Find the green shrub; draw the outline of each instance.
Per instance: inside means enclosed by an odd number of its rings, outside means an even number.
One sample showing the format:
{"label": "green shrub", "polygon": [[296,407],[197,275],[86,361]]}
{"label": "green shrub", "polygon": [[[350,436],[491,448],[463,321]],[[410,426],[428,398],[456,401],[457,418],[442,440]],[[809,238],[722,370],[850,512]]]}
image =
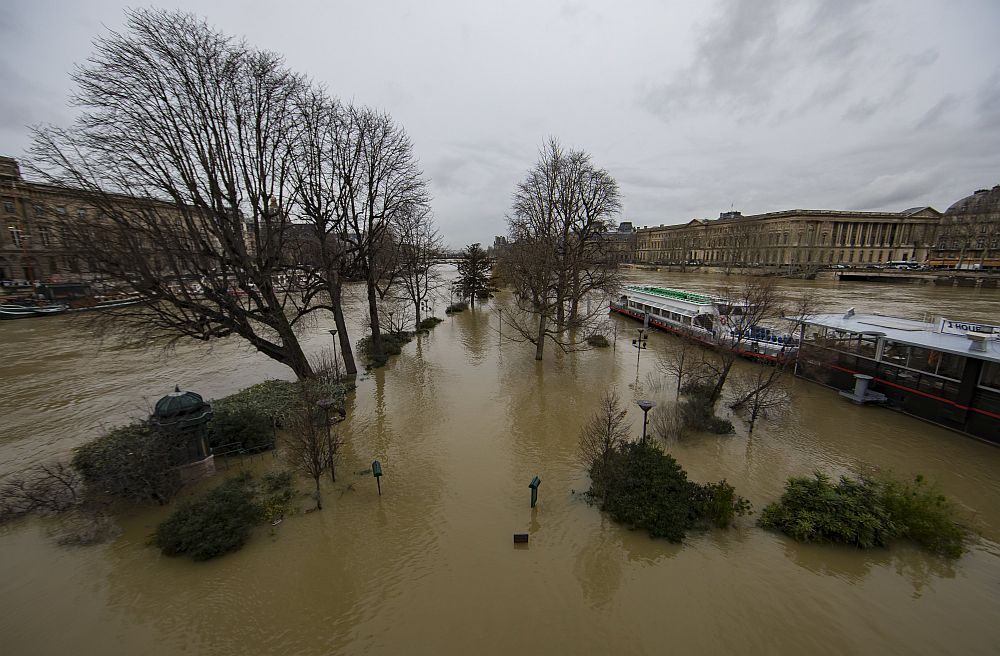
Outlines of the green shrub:
{"label": "green shrub", "polygon": [[715,415],[713,406],[707,398],[702,396],[693,396],[683,399],[678,405],[678,411],[683,427],[688,429],[711,432],[717,434],[726,434],[734,432],[734,427],[731,422]]}
{"label": "green shrub", "polygon": [[704,382],[695,381],[688,382],[681,386],[680,393],[685,396],[700,398],[710,399],[713,393],[715,388],[714,384]]}
{"label": "green shrub", "polygon": [[689,529],[712,526],[728,527],[736,516],[750,513],[750,503],[736,495],[732,487],[724,481],[714,484],[702,485],[689,481],[686,473],[672,456],[663,452],[659,446],[651,442],[645,443],[627,443],[612,452],[607,468],[598,475],[597,469],[602,463],[596,459],[591,467],[593,484],[587,496],[596,501],[606,497],[602,509],[608,512],[612,518],[632,528],[645,528],[651,537],[661,537],[674,542],[681,542]]}
{"label": "green shrub", "polygon": [[418,325],[418,329],[424,331],[432,329],[444,321],[436,317],[428,317],[420,321]]}
{"label": "green shrub", "polygon": [[212,490],[204,497],[196,501],[182,503],[171,516],[157,527],[153,540],[165,556],[188,554],[195,560],[207,560],[239,549],[245,544],[253,528],[262,519],[262,506],[256,501],[254,487],[244,477],[230,479]]}
{"label": "green shrub", "polygon": [[608,347],[610,344],[604,335],[596,334],[589,336],[586,340],[587,344],[593,347],[602,348]]}
{"label": "green shrub", "polygon": [[882,482],[883,487],[882,502],[902,536],[911,539],[933,553],[952,558],[959,558],[965,550],[965,545],[968,539],[968,529],[955,521],[957,512],[954,506],[937,488],[918,475],[911,481],[899,481],[888,478]]}
{"label": "green shrub", "polygon": [[813,478],[790,478],[781,499],[765,508],[759,521],[762,527],[780,531],[799,541],[814,542],[841,542],[864,548],[887,546],[892,539],[899,537],[909,538],[931,552],[953,558],[963,554],[969,531],[955,520],[955,507],[937,489],[918,476],[911,481],[899,481],[888,477],[878,480],[868,478],[852,479],[843,476],[835,486],[826,475],[816,472]]}
{"label": "green shrub", "polygon": [[364,337],[358,341],[358,348],[360,353],[368,362],[371,367],[377,368],[386,365],[389,356],[400,354],[404,345],[412,341],[413,334],[405,331],[398,332],[387,332],[382,334],[382,352],[381,356],[376,356],[372,351],[372,341],[370,336]]}
{"label": "green shrub", "polygon": [[692,496],[692,505],[695,510],[696,523],[700,525],[726,528],[732,525],[736,517],[751,514],[751,507],[750,502],[737,495],[733,486],[724,479],[718,482],[699,485],[697,489]]}
{"label": "green shrub", "polygon": [[460,301],[462,302],[455,303],[448,306],[445,311],[447,315],[448,314],[459,313],[464,311],[469,308],[469,304],[464,301]]}
{"label": "green shrub", "polygon": [[769,505],[762,511],[759,521],[761,527],[780,531],[799,541],[823,543],[832,542],[850,544],[862,548],[885,546],[900,532],[882,504],[880,487],[874,480],[864,477],[857,479],[842,477],[836,485],[824,474],[816,472],[812,478],[792,477],[786,483],[785,491],[779,501]]}
{"label": "green shrub", "polygon": [[274,430],[272,420],[254,407],[224,405],[215,409],[212,418],[207,424],[209,445],[213,449],[226,445],[236,444],[242,449],[253,452],[274,448]]}
{"label": "green shrub", "polygon": [[89,490],[120,498],[136,501],[154,500],[162,504],[174,496],[181,485],[180,478],[174,467],[182,461],[187,438],[176,433],[155,431],[145,422],[138,422],[113,429],[107,433],[77,448],[72,459],[72,465],[80,474]]}
{"label": "green shrub", "polygon": [[[232,395],[212,401],[213,410],[216,414],[220,412],[249,413],[244,418],[251,416],[263,417],[268,428],[273,424],[280,427],[289,411],[299,400],[302,383],[279,380],[268,380],[244,389]],[[312,380],[308,383],[313,386],[316,394],[322,398],[329,398],[335,401],[332,411],[343,413],[346,407],[345,403],[346,395],[351,388],[348,384]]]}

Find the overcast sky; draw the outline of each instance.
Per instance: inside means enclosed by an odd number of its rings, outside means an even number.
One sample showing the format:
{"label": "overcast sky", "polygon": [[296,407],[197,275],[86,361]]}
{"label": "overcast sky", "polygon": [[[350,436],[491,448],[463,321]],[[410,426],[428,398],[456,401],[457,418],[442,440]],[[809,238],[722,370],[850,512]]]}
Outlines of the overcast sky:
{"label": "overcast sky", "polygon": [[[976,189],[1000,184],[1000,1],[893,0],[632,2],[380,1],[273,2],[174,0],[156,6],[194,11],[223,31],[284,55],[291,67],[314,78],[339,97],[385,109],[408,130],[430,185],[435,213],[445,239],[454,247],[504,234],[512,190],[536,160],[540,144],[550,135],[589,153],[618,180],[624,195],[623,219],[650,226],[714,217],[732,207],[746,214],[797,208],[892,210],[927,204],[940,210]],[[90,55],[92,38],[123,23],[123,4],[114,0],[5,0],[0,20],[0,153],[22,158],[29,145],[27,124],[71,122],[69,70]]]}

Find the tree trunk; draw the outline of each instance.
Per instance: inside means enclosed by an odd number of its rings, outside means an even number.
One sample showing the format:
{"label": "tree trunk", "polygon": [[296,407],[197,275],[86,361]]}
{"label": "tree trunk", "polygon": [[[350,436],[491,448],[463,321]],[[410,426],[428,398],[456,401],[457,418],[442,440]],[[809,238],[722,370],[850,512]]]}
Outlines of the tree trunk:
{"label": "tree trunk", "polygon": [[724,366],[710,398],[712,404],[716,403],[721,397],[722,391],[730,370],[733,365],[734,359],[730,358]]}
{"label": "tree trunk", "polygon": [[538,333],[536,343],[536,350],[535,359],[539,361],[543,359],[543,355],[545,331],[546,318],[544,313],[539,313],[539,322]]}
{"label": "tree trunk", "polygon": [[294,334],[293,334],[290,326],[284,325],[277,331],[287,354],[284,363],[291,368],[299,380],[304,380],[313,376],[313,370],[307,358]]}
{"label": "tree trunk", "polygon": [[316,510],[322,510],[321,494],[320,489],[320,476],[314,477],[315,482]]}
{"label": "tree trunk", "polygon": [[383,349],[381,332],[379,322],[377,303],[376,288],[373,272],[369,266],[369,271],[367,277],[367,291],[368,297],[372,339],[372,358],[375,360],[381,359],[383,355]]}
{"label": "tree trunk", "polygon": [[341,350],[341,357],[343,358],[346,375],[353,376],[357,374],[357,367],[348,333],[342,305],[342,288],[338,276],[337,281],[330,284],[331,305],[333,309],[333,313],[337,330],[337,336]]}

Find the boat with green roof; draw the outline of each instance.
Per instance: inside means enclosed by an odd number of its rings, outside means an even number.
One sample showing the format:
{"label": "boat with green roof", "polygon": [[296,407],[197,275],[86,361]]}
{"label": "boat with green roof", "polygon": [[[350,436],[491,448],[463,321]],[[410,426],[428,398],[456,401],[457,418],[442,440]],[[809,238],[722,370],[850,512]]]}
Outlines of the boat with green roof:
{"label": "boat with green roof", "polygon": [[642,321],[648,326],[671,332],[716,348],[725,348],[751,358],[774,361],[783,360],[794,354],[798,346],[797,338],[789,334],[780,334],[767,327],[752,325],[746,319],[754,314],[746,303],[729,301],[712,295],[649,285],[631,285],[625,287],[617,302],[611,304],[611,311]]}

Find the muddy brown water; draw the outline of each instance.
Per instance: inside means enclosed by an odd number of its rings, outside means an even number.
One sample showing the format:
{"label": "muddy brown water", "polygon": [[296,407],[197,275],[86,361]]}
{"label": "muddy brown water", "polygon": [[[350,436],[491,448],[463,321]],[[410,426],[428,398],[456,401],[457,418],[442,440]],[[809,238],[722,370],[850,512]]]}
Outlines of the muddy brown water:
{"label": "muddy brown water", "polygon": [[[62,548],[53,541],[54,520],[37,519],[0,528],[0,652],[7,654],[240,654],[427,653],[525,654],[794,653],[997,653],[1000,634],[1000,449],[884,409],[856,407],[826,388],[795,380],[791,405],[780,419],[764,420],[750,441],[742,428],[736,435],[695,437],[668,446],[695,481],[727,479],[759,509],[779,495],[786,476],[821,470],[837,473],[876,468],[937,479],[983,536],[959,562],[944,561],[902,544],[885,551],[802,545],[755,527],[750,517],[733,529],[692,534],[681,546],[655,540],[612,523],[579,495],[589,484],[576,456],[577,433],[602,392],[613,385],[630,404],[634,433],[641,432],[641,412],[632,402],[650,393],[644,382],[658,352],[676,345],[668,335],[654,334],[638,365],[629,341],[638,324],[617,316],[618,348],[563,355],[551,352],[538,364],[529,345],[498,342],[497,316],[488,306],[454,316],[410,344],[386,368],[360,379],[342,428],[347,442],[337,484],[325,483],[325,510],[288,517],[274,529],[260,529],[242,551],[204,564],[163,557],[145,541],[169,509],[140,509],[123,517],[121,537],[94,548]],[[106,426],[140,415],[177,382],[212,399],[269,377],[289,377],[289,371],[233,341],[178,347],[172,354],[103,346],[65,317],[0,323],[0,475],[64,454]],[[832,311],[854,307],[917,317],[929,313],[998,323],[1000,292],[984,290],[785,281],[788,291],[811,290]],[[631,279],[709,292],[725,281],[697,274],[629,273]],[[312,353],[329,344],[326,324],[310,327],[305,342]],[[365,470],[375,457],[383,462],[382,497]],[[537,509],[530,509],[528,483],[535,474],[542,479]],[[268,455],[245,465],[260,471],[281,464]],[[514,532],[531,533],[528,548],[514,548]]]}

